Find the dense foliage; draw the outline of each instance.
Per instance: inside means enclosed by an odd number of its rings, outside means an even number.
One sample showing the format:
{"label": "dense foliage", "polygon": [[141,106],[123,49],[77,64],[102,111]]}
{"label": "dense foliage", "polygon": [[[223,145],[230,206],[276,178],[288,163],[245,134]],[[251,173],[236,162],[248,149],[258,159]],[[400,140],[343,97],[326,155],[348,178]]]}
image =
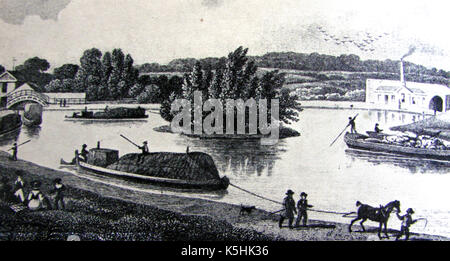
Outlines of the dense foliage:
{"label": "dense foliage", "polygon": [[[181,93],[171,93],[168,100],[164,101],[161,106],[161,114],[164,119],[171,121],[178,112],[169,110],[172,103],[177,97],[191,101],[191,105],[194,106],[194,92],[198,91],[201,92],[203,102],[211,98],[219,99],[222,103],[222,110],[226,112],[226,100],[229,99],[235,100],[242,99],[244,102],[252,98],[259,104],[260,99],[266,99],[268,102],[268,121],[271,122],[270,108],[270,104],[271,99],[278,99],[280,109],[279,120],[286,123],[298,120],[298,113],[301,109],[296,96],[291,94],[288,90],[283,90],[284,79],[284,75],[276,71],[269,71],[260,77],[257,73],[257,67],[254,61],[247,57],[247,49],[240,47],[229,54],[227,58],[221,60],[214,70],[210,66],[205,68],[203,67],[201,62],[196,62],[191,72],[184,75]],[[212,112],[203,112],[203,119],[209,116]]]}

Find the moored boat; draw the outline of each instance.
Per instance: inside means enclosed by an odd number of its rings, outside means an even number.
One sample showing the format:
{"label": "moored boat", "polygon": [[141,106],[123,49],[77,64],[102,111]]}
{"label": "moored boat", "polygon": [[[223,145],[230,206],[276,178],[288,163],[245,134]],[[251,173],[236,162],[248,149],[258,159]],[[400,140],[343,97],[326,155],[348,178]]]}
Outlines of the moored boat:
{"label": "moored boat", "polygon": [[208,190],[226,190],[229,184],[229,180],[226,176],[219,177],[217,169],[212,159],[209,155],[200,152],[182,153],[160,152],[150,153],[145,155],[134,153],[124,155],[119,160],[118,155],[118,151],[114,150],[100,148],[90,149],[87,163],[77,159],[77,166],[81,170],[101,175],[136,181],[140,183],[144,183],[161,187],[167,187],[179,189]]}
{"label": "moored boat", "polygon": [[362,134],[350,133],[347,132],[344,137],[345,142],[349,148],[358,149],[377,152],[383,152],[406,155],[424,158],[427,158],[443,160],[450,160],[450,150],[447,146],[445,149],[439,148],[423,148],[392,143],[386,142],[380,139],[370,137]]}
{"label": "moored boat", "polygon": [[23,124],[27,126],[37,126],[41,124],[42,122],[42,107],[40,104],[30,103],[26,103],[24,107],[24,111],[22,119],[23,120]]}
{"label": "moored boat", "polygon": [[10,112],[12,113],[8,113],[1,115],[0,116],[0,135],[6,135],[10,133],[14,132],[20,128],[22,124],[22,120],[20,115],[16,113]]}
{"label": "moored boat", "polygon": [[75,112],[70,116],[65,116],[65,120],[126,120],[141,119],[145,119],[149,117],[145,113],[145,109],[140,107],[134,108],[127,108],[123,107],[111,108],[106,107],[103,111],[93,112],[95,111],[90,111],[86,109],[80,112]]}

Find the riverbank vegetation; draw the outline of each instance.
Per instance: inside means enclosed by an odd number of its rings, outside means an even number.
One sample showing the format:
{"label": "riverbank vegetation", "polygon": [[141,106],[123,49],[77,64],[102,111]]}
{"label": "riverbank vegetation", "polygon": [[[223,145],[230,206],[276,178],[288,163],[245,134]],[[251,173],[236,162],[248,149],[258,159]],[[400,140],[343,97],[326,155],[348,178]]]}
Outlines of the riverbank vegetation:
{"label": "riverbank vegetation", "polygon": [[[65,240],[71,235],[76,235],[83,241],[199,241],[271,241],[280,239],[251,230],[237,227],[225,221],[202,215],[189,215],[161,209],[157,207],[134,203],[107,197],[71,186],[66,183],[66,187],[64,200],[66,205],[65,210],[57,210],[47,207],[41,210],[33,211],[25,209],[17,213],[10,208],[14,204],[11,193],[9,198],[0,198],[0,240],[17,241],[32,241]],[[53,185],[52,181],[53,175],[37,175],[29,171],[13,169],[0,165],[0,171],[3,177],[7,179],[11,187],[18,174],[22,175],[25,183],[25,192],[29,192],[29,184],[34,180],[42,181],[41,192],[51,200],[49,192]]]}
{"label": "riverbank vegetation", "polygon": [[[86,92],[88,101],[111,101],[121,99],[133,99],[140,103],[161,103],[169,98],[171,93],[181,94],[181,86],[186,74],[190,74],[195,68],[203,70],[206,77],[215,75],[216,71],[223,70],[228,58],[224,57],[211,57],[200,59],[189,58],[175,59],[165,65],[154,63],[145,63],[137,66],[130,54],[125,55],[120,48],[103,53],[95,47],[82,53],[79,64],[65,64],[53,69],[53,73],[49,73],[50,64],[47,60],[37,57],[30,58],[15,68],[14,75],[19,77],[20,81],[32,83],[36,90],[42,92]],[[313,53],[309,54],[289,52],[273,52],[258,56],[249,56],[245,57],[257,68],[256,74],[260,77],[268,71],[278,70],[285,78],[283,86],[303,100],[364,101],[365,96],[365,82],[367,78],[396,80],[400,78],[399,71],[399,61],[389,60],[361,60],[359,56],[353,54],[336,56]],[[436,68],[427,68],[421,65],[404,61],[405,79],[409,81],[449,85],[450,72]],[[0,74],[4,71],[4,67],[0,65]]]}

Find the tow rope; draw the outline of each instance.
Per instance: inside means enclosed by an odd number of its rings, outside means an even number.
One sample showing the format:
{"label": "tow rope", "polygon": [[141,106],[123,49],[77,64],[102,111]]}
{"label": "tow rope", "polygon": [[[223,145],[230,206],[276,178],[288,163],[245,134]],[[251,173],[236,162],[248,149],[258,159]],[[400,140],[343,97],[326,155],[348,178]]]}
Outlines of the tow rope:
{"label": "tow rope", "polygon": [[[276,201],[266,197],[262,196],[250,191],[238,186],[231,183],[229,183],[229,185],[234,187],[245,192],[250,194],[254,196],[268,201],[282,205],[284,204],[281,202]],[[332,214],[342,215],[342,217],[345,217],[350,218],[349,215],[354,214],[356,214],[356,212],[341,212],[329,211],[323,210],[309,209],[309,211]],[[282,209],[275,212],[271,212],[270,214],[275,214],[284,210],[285,209]]]}

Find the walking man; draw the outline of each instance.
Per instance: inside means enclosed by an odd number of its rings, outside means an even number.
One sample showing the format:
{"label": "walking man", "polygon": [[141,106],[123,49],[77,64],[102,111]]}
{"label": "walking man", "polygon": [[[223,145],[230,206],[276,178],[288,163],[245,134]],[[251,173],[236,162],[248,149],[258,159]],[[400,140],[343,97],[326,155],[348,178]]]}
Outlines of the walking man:
{"label": "walking man", "polygon": [[412,219],[412,214],[414,214],[414,212],[412,208],[408,208],[405,215],[401,216],[400,216],[398,212],[396,213],[398,218],[402,221],[400,233],[397,235],[396,240],[397,240],[404,235],[405,235],[405,241],[407,241],[408,240],[410,235],[409,232],[409,227],[417,221]]}
{"label": "walking man", "polygon": [[303,226],[306,226],[307,222],[307,208],[310,208],[314,206],[310,205],[309,205],[306,198],[307,198],[307,194],[304,192],[303,191],[300,195],[300,199],[297,203],[297,204],[298,213],[296,221],[295,226],[298,227],[301,220],[303,219]]}
{"label": "walking man", "polygon": [[295,200],[294,202],[293,196],[294,192],[293,191],[289,189],[286,193],[287,196],[285,197],[283,201],[284,211],[281,213],[279,223],[279,228],[282,228],[282,226],[284,219],[288,218],[288,224],[290,229],[294,228],[293,227],[292,224],[294,220],[294,211],[297,215],[297,211],[295,207]]}
{"label": "walking man", "polygon": [[52,191],[49,193],[54,194],[56,194],[54,199],[55,204],[54,202],[55,209],[59,209],[60,205],[61,207],[60,209],[64,210],[65,208],[64,197],[64,193],[65,187],[62,183],[62,181],[60,178],[56,178],[53,182],[54,183],[54,187]]}

